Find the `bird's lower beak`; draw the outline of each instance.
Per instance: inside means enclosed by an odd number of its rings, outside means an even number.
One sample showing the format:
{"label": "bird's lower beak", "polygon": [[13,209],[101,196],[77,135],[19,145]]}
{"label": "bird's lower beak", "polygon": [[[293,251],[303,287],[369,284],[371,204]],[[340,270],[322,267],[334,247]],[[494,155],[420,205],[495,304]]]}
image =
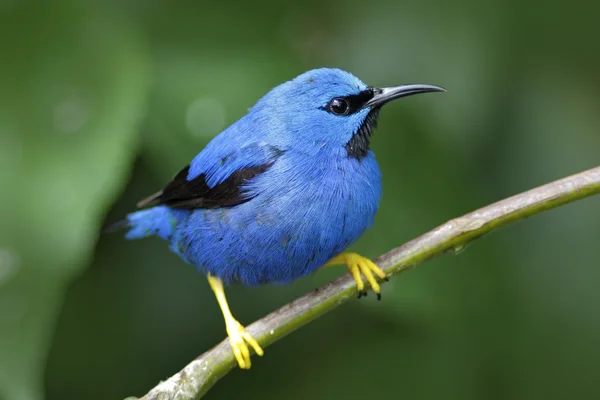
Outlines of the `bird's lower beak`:
{"label": "bird's lower beak", "polygon": [[374,97],[365,103],[364,107],[377,108],[391,101],[399,98],[422,93],[435,92],[445,92],[446,90],[440,87],[431,85],[421,84],[412,84],[408,85],[403,85],[394,87],[380,88],[373,88]]}

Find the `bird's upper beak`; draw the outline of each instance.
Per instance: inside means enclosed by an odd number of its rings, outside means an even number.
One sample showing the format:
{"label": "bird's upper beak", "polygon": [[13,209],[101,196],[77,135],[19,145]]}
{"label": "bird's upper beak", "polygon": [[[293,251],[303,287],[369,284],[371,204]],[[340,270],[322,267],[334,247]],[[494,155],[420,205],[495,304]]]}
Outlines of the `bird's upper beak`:
{"label": "bird's upper beak", "polygon": [[377,108],[391,101],[399,98],[422,93],[435,92],[443,92],[447,91],[443,88],[436,86],[424,84],[411,84],[409,85],[403,85],[394,87],[380,88],[373,88],[374,97],[364,104],[364,107]]}

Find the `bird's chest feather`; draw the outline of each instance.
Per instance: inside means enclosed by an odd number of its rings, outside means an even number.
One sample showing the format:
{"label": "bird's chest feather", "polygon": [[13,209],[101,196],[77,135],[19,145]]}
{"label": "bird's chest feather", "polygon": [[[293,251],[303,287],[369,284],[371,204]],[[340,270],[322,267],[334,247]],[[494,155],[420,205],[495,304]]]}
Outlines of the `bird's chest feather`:
{"label": "bird's chest feather", "polygon": [[293,154],[279,159],[271,169],[253,181],[248,189],[255,196],[249,201],[233,208],[214,210],[198,210],[190,216],[183,235],[185,252],[192,263],[227,281],[238,281],[250,285],[272,282],[288,282],[306,274],[321,266],[356,240],[372,223],[377,210],[381,192],[381,181],[379,169],[372,153],[359,160],[342,155],[338,157],[317,157],[303,158]]}
{"label": "bird's chest feather", "polygon": [[274,223],[285,230],[287,225],[309,235],[319,235],[323,241],[345,240],[345,237],[359,235],[370,225],[377,209],[381,191],[380,172],[373,156],[360,160],[349,158],[345,155],[339,158],[325,157],[317,157],[298,160],[291,159],[283,160],[272,172],[274,178],[268,180],[265,174],[263,183],[265,188],[259,214],[268,217],[277,215],[282,219]]}

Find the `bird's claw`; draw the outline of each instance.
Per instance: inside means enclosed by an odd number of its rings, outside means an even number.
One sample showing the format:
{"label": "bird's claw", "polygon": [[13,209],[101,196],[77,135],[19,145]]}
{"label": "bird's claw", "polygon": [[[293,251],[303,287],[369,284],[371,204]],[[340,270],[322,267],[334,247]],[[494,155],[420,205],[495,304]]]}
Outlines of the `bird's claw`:
{"label": "bird's claw", "polygon": [[240,368],[243,369],[248,369],[251,367],[250,354],[248,344],[253,348],[257,355],[261,356],[265,353],[258,343],[245,329],[238,321],[232,318],[228,321],[226,327],[229,338],[230,345]]}
{"label": "bird's claw", "polygon": [[377,295],[377,299],[381,301],[381,291],[380,286],[373,275],[375,274],[381,279],[387,280],[385,272],[378,267],[373,261],[356,253],[344,253],[343,255],[348,268],[356,283],[358,291],[359,291],[358,298],[365,297],[367,296],[367,292],[365,289],[365,285],[361,273],[366,279],[373,290]]}

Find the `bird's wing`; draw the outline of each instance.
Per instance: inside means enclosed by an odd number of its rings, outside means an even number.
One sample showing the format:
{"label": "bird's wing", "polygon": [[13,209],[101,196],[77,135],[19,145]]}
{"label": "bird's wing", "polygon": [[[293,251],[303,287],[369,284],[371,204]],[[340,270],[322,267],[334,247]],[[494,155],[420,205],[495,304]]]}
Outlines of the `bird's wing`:
{"label": "bird's wing", "polygon": [[144,207],[160,205],[166,205],[170,207],[187,209],[231,207],[245,202],[253,198],[252,194],[245,191],[243,186],[253,178],[265,172],[284,152],[279,148],[261,143],[252,143],[228,153],[219,150],[218,146],[207,146],[189,165],[184,168],[160,191],[138,203],[138,207]]}

